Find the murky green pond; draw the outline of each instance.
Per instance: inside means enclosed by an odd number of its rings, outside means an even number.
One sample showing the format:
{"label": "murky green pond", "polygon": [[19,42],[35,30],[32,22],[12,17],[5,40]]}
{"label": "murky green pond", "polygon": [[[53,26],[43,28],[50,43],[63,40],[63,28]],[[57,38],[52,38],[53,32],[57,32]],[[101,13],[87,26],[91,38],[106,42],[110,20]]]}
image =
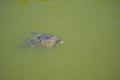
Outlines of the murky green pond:
{"label": "murky green pond", "polygon": [[[0,80],[120,80],[120,0],[0,0],[0,57]],[[61,36],[64,41],[64,44],[60,45],[55,48],[47,49],[27,47],[25,48],[21,48],[20,45],[23,44],[26,39],[32,32],[36,32],[43,33],[53,34]]]}

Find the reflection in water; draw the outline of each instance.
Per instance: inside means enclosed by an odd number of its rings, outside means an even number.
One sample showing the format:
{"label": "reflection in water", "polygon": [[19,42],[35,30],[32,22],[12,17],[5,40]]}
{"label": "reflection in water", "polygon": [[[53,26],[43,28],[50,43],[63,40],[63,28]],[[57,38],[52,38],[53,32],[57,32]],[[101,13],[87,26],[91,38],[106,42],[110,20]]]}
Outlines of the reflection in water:
{"label": "reflection in water", "polygon": [[46,2],[48,0],[37,0],[40,2]]}
{"label": "reflection in water", "polygon": [[29,0],[20,0],[25,3],[29,2]]}
{"label": "reflection in water", "polygon": [[37,27],[41,26],[41,23],[39,22],[30,22],[30,24],[29,22],[27,26],[30,26]]}

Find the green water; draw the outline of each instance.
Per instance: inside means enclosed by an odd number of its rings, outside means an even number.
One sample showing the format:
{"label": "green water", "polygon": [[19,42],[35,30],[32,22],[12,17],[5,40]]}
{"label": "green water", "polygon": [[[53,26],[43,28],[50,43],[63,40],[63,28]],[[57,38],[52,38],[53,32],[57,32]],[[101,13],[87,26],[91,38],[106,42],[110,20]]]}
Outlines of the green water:
{"label": "green water", "polygon": [[[0,57],[0,80],[120,80],[120,9],[120,0],[0,0]],[[35,32],[53,34],[61,36],[65,44],[59,45],[55,48],[51,49],[45,49],[26,47],[28,48],[20,48],[19,46],[24,43],[24,42],[31,32]]]}

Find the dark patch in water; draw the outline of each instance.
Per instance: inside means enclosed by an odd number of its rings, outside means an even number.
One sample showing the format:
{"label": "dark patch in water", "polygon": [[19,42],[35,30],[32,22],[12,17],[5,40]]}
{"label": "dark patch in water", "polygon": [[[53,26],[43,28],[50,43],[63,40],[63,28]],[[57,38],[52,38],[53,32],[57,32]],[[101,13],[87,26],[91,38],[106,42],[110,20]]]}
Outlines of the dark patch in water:
{"label": "dark patch in water", "polygon": [[22,0],[22,2],[26,3],[30,1],[28,0]]}

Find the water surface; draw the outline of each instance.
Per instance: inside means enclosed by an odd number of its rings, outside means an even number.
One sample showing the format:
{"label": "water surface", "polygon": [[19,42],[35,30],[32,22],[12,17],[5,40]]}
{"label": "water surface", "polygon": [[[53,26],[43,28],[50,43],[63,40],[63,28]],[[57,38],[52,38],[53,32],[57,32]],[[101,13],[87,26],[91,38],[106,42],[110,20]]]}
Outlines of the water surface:
{"label": "water surface", "polygon": [[[119,0],[89,0],[0,0],[0,11],[1,9],[0,18],[1,22],[0,27],[0,73],[0,80],[120,80],[120,66],[119,62],[120,52],[120,14],[119,6],[120,2]],[[24,43],[26,39],[32,32],[36,32],[43,33],[53,34],[61,36],[64,41],[64,44],[52,49],[45,49],[28,47],[26,48],[20,48],[19,46]]]}

